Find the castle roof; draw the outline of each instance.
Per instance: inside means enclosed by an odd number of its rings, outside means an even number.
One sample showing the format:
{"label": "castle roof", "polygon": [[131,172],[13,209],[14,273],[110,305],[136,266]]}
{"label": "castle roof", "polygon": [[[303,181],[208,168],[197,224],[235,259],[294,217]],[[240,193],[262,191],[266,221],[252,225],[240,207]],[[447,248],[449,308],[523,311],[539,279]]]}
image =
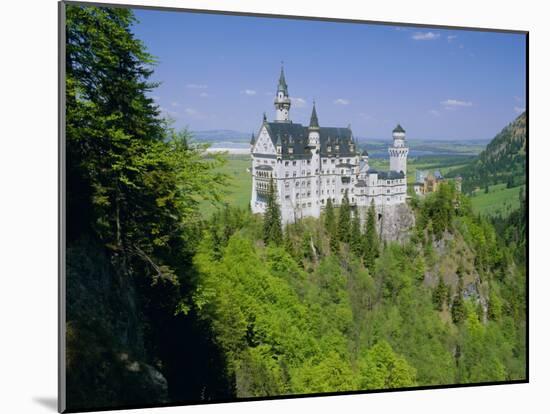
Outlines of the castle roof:
{"label": "castle roof", "polygon": [[252,133],[250,143],[252,145],[254,145],[255,141],[255,137],[254,133]]}
{"label": "castle roof", "polygon": [[[311,154],[308,148],[308,127],[298,123],[288,122],[266,122],[265,124],[273,144],[277,146],[277,139],[281,139],[282,154],[284,158],[289,155],[296,157],[309,157]],[[320,150],[321,156],[327,156],[331,155],[344,157],[355,156],[356,152],[351,150],[351,146],[354,144],[353,140],[352,131],[348,128],[326,127],[319,127],[320,141]],[[292,154],[290,153],[289,148],[292,148]],[[331,151],[327,152],[330,145]],[[338,150],[335,149],[338,144]]]}
{"label": "castle roof", "polygon": [[373,169],[369,169],[367,173],[368,174],[377,174],[379,179],[391,179],[389,180],[397,179],[401,179],[406,177],[402,171],[396,172],[398,171],[378,171]]}
{"label": "castle roof", "polygon": [[406,177],[402,171],[384,171],[378,173],[378,178],[381,179],[391,179],[389,180],[397,179],[401,179]]}
{"label": "castle roof", "polygon": [[310,128],[319,128],[319,124],[317,115],[316,110],[315,103],[313,103],[313,107],[311,116],[310,121]]}
{"label": "castle roof", "polygon": [[285,78],[283,68],[281,65],[280,79],[279,77],[278,88],[277,92],[282,91],[286,97],[287,95],[288,97],[288,87]]}
{"label": "castle roof", "polygon": [[399,123],[394,129],[393,132],[396,133],[404,133],[406,132]]}

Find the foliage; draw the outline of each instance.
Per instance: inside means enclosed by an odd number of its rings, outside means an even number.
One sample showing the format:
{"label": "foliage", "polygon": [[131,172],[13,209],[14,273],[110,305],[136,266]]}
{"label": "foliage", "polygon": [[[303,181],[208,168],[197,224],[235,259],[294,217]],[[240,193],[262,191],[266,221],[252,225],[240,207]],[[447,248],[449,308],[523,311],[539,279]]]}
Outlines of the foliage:
{"label": "foliage", "polygon": [[273,178],[271,178],[268,191],[267,206],[264,219],[264,240],[265,244],[272,243],[279,245],[282,243],[283,236],[282,232],[281,217],[280,209],[277,198],[275,184]]}
{"label": "foliage", "polygon": [[338,224],[338,237],[340,241],[345,242],[349,242],[350,238],[351,231],[351,210],[349,202],[348,193],[346,189],[341,205],[339,209]]}
{"label": "foliage", "polygon": [[374,266],[375,260],[379,253],[379,239],[376,230],[376,215],[375,211],[374,202],[372,202],[369,208],[367,216],[363,252],[366,267],[373,270]]}

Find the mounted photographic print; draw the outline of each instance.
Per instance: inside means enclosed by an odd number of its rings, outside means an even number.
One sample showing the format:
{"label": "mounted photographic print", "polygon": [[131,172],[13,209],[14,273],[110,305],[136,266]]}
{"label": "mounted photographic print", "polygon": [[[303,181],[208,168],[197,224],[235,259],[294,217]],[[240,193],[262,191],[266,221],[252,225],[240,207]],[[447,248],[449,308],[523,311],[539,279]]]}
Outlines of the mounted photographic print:
{"label": "mounted photographic print", "polygon": [[237,13],[69,2],[61,2],[60,15],[60,412],[180,405],[524,382],[528,381],[527,304],[528,32]]}

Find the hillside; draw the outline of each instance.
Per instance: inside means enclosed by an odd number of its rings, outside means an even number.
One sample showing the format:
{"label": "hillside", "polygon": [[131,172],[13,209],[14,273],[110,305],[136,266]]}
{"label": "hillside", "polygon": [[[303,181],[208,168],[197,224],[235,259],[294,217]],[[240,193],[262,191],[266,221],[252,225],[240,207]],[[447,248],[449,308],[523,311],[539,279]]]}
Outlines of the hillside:
{"label": "hillside", "polygon": [[467,197],[455,193],[452,187],[443,185],[441,190],[412,206],[417,219],[410,231],[410,239],[401,243],[369,241],[369,225],[355,227],[352,221],[350,234],[340,230],[349,226],[349,211],[339,209],[318,219],[309,218],[285,228],[283,242],[265,242],[262,233],[263,217],[228,207],[214,216],[205,227],[194,261],[197,268],[198,286],[192,300],[184,306],[195,310],[213,328],[213,336],[225,355],[227,373],[233,380],[237,397],[374,389],[457,383],[515,380],[525,378],[525,318],[524,271],[514,257],[516,242],[511,238],[506,245],[498,238],[493,225],[473,214]]}
{"label": "hillside", "polygon": [[469,192],[477,187],[484,187],[488,185],[502,183],[507,183],[510,188],[525,183],[526,167],[526,113],[524,112],[495,136],[487,146],[485,150],[481,152],[478,158],[469,165],[457,171],[464,179],[464,183],[463,187],[465,191]]}

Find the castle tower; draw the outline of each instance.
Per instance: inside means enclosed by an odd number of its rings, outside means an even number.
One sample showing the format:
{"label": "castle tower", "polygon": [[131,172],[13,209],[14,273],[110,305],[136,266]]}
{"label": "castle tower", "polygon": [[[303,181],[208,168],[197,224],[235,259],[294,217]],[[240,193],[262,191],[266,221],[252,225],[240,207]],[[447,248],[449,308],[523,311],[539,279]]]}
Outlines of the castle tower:
{"label": "castle tower", "polygon": [[319,151],[320,147],[320,129],[317,115],[316,110],[315,103],[314,101],[312,112],[308,129],[308,146],[312,151],[314,153]]}
{"label": "castle tower", "polygon": [[406,176],[407,168],[407,158],[409,150],[406,145],[405,136],[405,130],[398,124],[396,128],[393,131],[393,145],[388,149],[390,161],[390,171],[403,172]]}
{"label": "castle tower", "polygon": [[284,73],[282,65],[279,79],[276,97],[275,96],[274,104],[276,109],[276,113],[275,122],[289,122],[289,112],[291,104],[290,98],[288,94],[288,89],[285,78]]}

